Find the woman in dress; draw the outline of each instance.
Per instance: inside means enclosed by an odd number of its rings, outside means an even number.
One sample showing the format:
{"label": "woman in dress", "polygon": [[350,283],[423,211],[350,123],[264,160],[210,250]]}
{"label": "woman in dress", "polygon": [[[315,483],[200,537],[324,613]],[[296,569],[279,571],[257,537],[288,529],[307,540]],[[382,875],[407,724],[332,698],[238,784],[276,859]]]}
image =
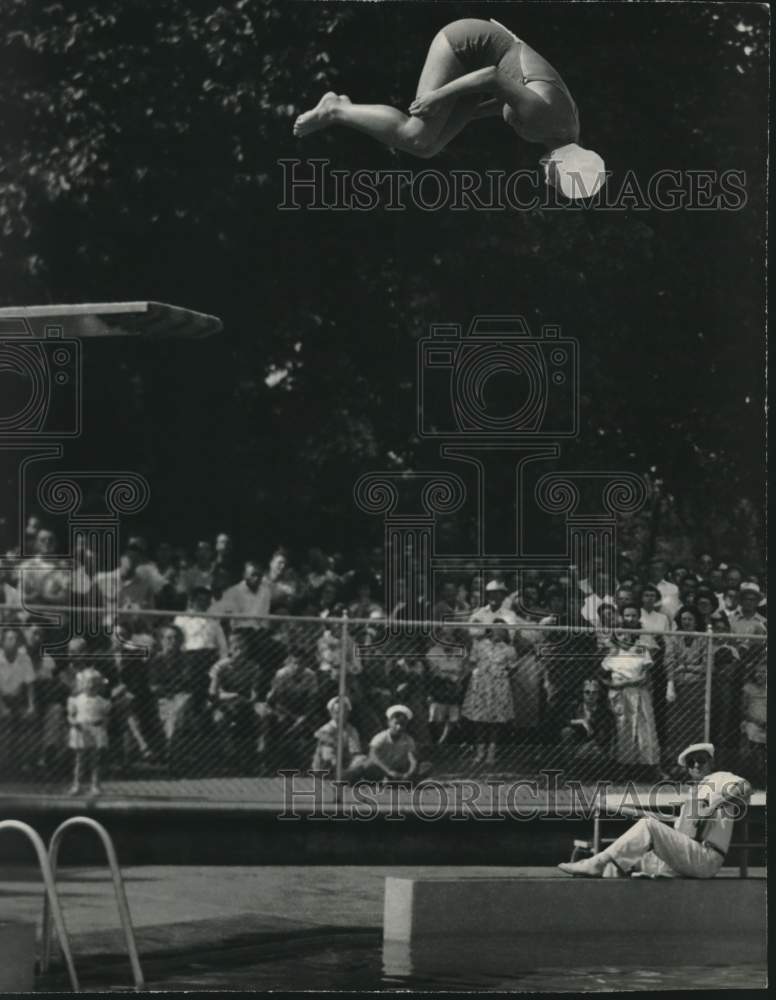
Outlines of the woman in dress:
{"label": "woman in dress", "polygon": [[666,753],[672,758],[690,741],[702,737],[704,729],[705,691],[707,640],[705,636],[688,634],[703,631],[703,620],[695,608],[683,607],[676,616],[676,633],[667,638],[666,658],[667,698]]}
{"label": "woman in dress", "polygon": [[499,731],[507,724],[515,720],[510,676],[517,664],[516,652],[509,640],[509,634],[504,618],[495,618],[483,638],[474,641],[470,656],[473,667],[462,710],[464,717],[476,723],[477,737],[477,750],[474,762],[479,763],[485,759],[487,746],[487,764],[494,764]]}
{"label": "woman in dress", "polygon": [[589,198],[600,188],[605,176],[602,158],[579,145],[580,126],[577,105],[560,75],[543,57],[497,21],[468,18],[449,23],[432,41],[408,115],[390,106],[353,104],[347,96],[327,92],[316,107],[297,117],[293,132],[298,138],[338,124],[362,132],[387,146],[424,158],[434,157],[473,119],[498,116],[523,140],[543,146],[545,153],[541,159],[546,181],[570,198]]}
{"label": "woman in dress", "polygon": [[545,615],[545,610],[540,603],[540,591],[536,585],[529,583],[523,587],[519,599],[514,601],[514,609],[519,624],[527,626],[516,631],[514,641],[517,660],[516,667],[511,677],[512,691],[518,740],[528,743],[537,742],[543,704],[543,670],[536,648],[544,639],[545,632],[529,626],[539,623]]}
{"label": "woman in dress", "polygon": [[650,674],[652,662],[649,652],[640,642],[638,621],[635,627],[626,627],[614,632],[612,651],[604,657],[601,666],[603,683],[609,688],[609,703],[614,719],[613,758],[622,765],[655,768],[659,766],[660,754],[650,687]]}

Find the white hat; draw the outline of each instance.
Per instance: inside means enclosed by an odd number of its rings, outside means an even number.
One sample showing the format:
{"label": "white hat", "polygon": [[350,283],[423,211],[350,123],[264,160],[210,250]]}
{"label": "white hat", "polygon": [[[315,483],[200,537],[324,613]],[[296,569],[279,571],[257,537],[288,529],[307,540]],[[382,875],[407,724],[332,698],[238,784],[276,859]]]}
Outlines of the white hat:
{"label": "white hat", "polygon": [[605,164],[601,157],[593,151],[584,148],[575,143],[570,143],[552,150],[541,162],[545,165],[547,182],[553,184],[568,199],[580,199],[592,197],[603,185],[606,179]]}
{"label": "white hat", "polygon": [[485,588],[486,592],[507,591],[507,588],[503,582],[494,579],[487,584]]}
{"label": "white hat", "polygon": [[739,590],[742,592],[746,591],[750,591],[755,593],[759,595],[761,591],[758,585],[751,581],[745,581],[741,583]]}
{"label": "white hat", "polygon": [[385,714],[387,719],[390,719],[393,715],[400,714],[405,715],[408,721],[412,721],[413,715],[410,709],[403,705],[398,704],[392,706],[387,709]]}
{"label": "white hat", "polygon": [[[333,715],[336,709],[338,709],[339,697],[335,696],[330,699],[326,704],[326,708],[329,713]],[[348,709],[352,708],[351,702],[346,695],[343,700]]]}
{"label": "white hat", "polygon": [[684,766],[686,758],[693,753],[706,752],[713,760],[715,752],[714,744],[708,743],[697,743],[689,746],[679,754],[677,759],[680,766]]}
{"label": "white hat", "polygon": [[75,681],[75,691],[80,692],[85,691],[90,681],[97,680],[104,684],[105,680],[104,675],[94,667],[87,667],[76,674]]}

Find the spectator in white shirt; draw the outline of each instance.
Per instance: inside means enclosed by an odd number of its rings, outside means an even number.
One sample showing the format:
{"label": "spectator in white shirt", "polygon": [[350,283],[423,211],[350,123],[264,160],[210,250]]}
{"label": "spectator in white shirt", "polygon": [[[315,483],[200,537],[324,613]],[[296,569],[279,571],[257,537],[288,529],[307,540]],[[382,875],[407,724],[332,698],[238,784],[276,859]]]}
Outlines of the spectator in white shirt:
{"label": "spectator in white shirt", "polygon": [[[659,591],[655,585],[647,584],[643,589],[641,597],[641,628],[663,633],[671,631],[671,623],[667,616],[656,608],[661,596]],[[646,634],[641,637],[642,644],[651,649],[655,649],[657,645],[657,637],[653,634]]]}
{"label": "spectator in white shirt", "polygon": [[233,619],[230,623],[232,629],[263,629],[269,627],[266,619],[270,611],[271,587],[263,576],[259,563],[254,560],[249,560],[244,565],[244,574],[241,582],[229,588],[223,595],[220,611],[226,616],[243,615],[248,617]]}
{"label": "spectator in white shirt", "polygon": [[731,631],[737,635],[746,636],[767,636],[767,622],[764,616],[759,613],[758,609],[761,596],[759,589],[748,588],[741,591],[741,604],[740,611],[730,622]]}
{"label": "spectator in white shirt", "polygon": [[210,610],[212,594],[210,589],[204,586],[198,586],[192,591],[189,602],[189,610],[195,614],[177,615],[173,624],[179,628],[183,636],[183,651],[205,650],[212,651],[219,659],[228,656],[228,645],[222,626],[216,618],[204,617],[204,613]]}
{"label": "spectator in white shirt", "polygon": [[612,594],[611,576],[605,571],[601,570],[593,581],[593,590],[585,599],[582,605],[581,614],[587,623],[594,626],[598,624],[598,608],[603,603],[615,604]]}
{"label": "spectator in white shirt", "polygon": [[673,619],[680,607],[679,588],[673,583],[666,579],[667,566],[664,560],[658,558],[652,560],[649,565],[649,582],[656,586],[661,596],[660,609],[669,619]]}
{"label": "spectator in white shirt", "polygon": [[31,558],[24,561],[19,568],[20,578],[19,584],[24,604],[28,606],[34,604],[65,605],[69,603],[71,594],[71,577],[70,566],[54,555],[57,548],[57,538],[51,530],[40,529],[35,540],[35,553]]}

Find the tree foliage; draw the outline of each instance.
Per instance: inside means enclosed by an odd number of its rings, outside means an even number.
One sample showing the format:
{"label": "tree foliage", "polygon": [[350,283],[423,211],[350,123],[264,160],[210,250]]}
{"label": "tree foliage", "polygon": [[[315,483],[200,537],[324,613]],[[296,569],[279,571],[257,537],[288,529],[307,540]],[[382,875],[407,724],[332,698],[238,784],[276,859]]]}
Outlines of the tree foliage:
{"label": "tree foliage", "polygon": [[523,313],[531,324],[556,323],[582,343],[582,436],[563,451],[563,467],[651,470],[686,544],[756,548],[762,495],[765,167],[767,107],[767,10],[755,5],[516,5],[495,12],[560,68],[581,108],[584,142],[603,152],[615,186],[631,171],[644,180],[657,170],[745,170],[747,202],[742,211],[434,212],[281,212],[281,158],[325,156],[334,168],[508,170],[535,166],[536,154],[495,120],[474,123],[434,164],[412,161],[351,132],[331,131],[298,143],[290,134],[293,117],[330,88],[362,101],[409,105],[428,43],[442,24],[459,16],[491,16],[489,5],[226,2],[123,0],[37,4],[8,0],[0,9],[0,125],[5,139],[0,157],[0,285],[5,303],[154,298],[216,313],[225,319],[226,334],[205,344],[88,343],[86,377],[87,435],[67,456],[119,454],[153,482],[152,534],[187,537],[227,522],[260,547],[280,538],[305,543],[326,539],[349,548],[366,525],[353,520],[352,482],[364,469],[429,467],[437,458],[415,436],[415,349],[431,322],[488,313]]}

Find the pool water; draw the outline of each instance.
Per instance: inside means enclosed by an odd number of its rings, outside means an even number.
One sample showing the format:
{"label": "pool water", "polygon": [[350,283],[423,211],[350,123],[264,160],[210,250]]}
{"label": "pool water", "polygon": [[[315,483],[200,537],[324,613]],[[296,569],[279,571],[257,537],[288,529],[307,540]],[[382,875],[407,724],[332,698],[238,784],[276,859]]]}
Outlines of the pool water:
{"label": "pool water", "polygon": [[[636,969],[611,966],[592,968],[538,970],[509,976],[474,973],[467,975],[440,970],[416,972],[410,969],[402,975],[385,971],[380,933],[370,932],[342,934],[342,940],[332,940],[331,934],[319,942],[288,939],[252,949],[229,949],[193,956],[155,960],[146,965],[146,988],[151,990],[194,991],[342,990],[346,991],[403,990],[566,992],[762,989],[767,985],[766,967],[757,965]],[[84,970],[82,987],[87,990],[126,991],[129,986],[128,970],[112,963],[110,968]],[[55,984],[40,984],[44,990]]]}

